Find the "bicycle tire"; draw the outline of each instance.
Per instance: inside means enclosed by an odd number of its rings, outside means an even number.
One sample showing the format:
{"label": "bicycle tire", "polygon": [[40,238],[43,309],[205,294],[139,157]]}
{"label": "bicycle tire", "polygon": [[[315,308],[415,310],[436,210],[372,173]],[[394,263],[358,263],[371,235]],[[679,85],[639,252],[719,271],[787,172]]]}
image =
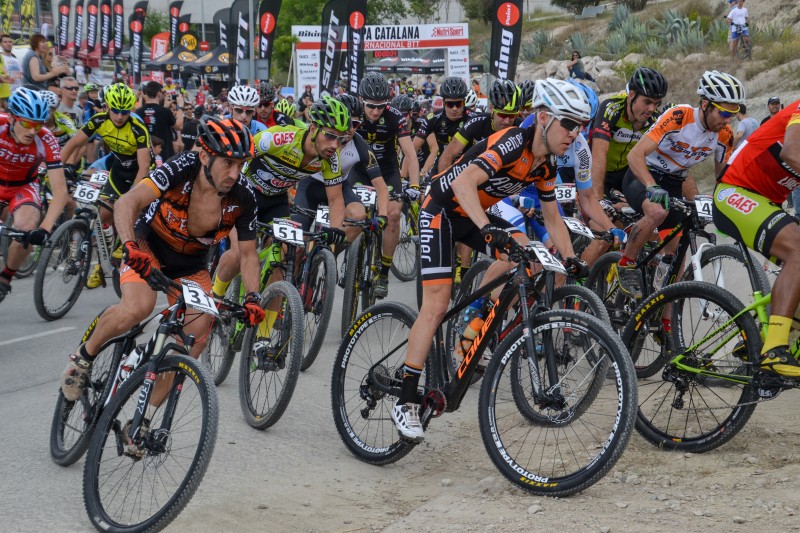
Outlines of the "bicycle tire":
{"label": "bicycle tire", "polygon": [[360,294],[360,272],[363,267],[362,263],[363,257],[363,240],[364,238],[363,233],[356,237],[349,245],[346,250],[346,264],[344,280],[343,305],[341,320],[341,333],[343,337],[358,314],[358,309]]}
{"label": "bicycle tire", "polygon": [[419,276],[419,256],[417,252],[419,245],[419,237],[417,227],[417,222],[413,216],[410,216],[405,202],[401,212],[400,227],[400,238],[395,252],[390,270],[397,279],[403,282],[408,282],[413,280]]}
{"label": "bicycle tire", "polygon": [[[36,268],[38,260],[37,258],[40,253],[40,246],[34,246],[30,254],[29,254],[17,270],[15,274],[15,279],[21,279],[30,276]],[[4,262],[3,265],[4,267],[8,257],[8,250],[12,240],[4,234],[0,238],[0,256],[2,256]],[[5,223],[6,227],[11,227],[12,220],[13,216],[9,214],[6,218]]]}
{"label": "bicycle tire", "polygon": [[[111,398],[99,421],[91,439],[84,468],[83,491],[86,510],[94,526],[100,530],[124,532],[157,531],[163,529],[178,515],[191,499],[203,478],[213,453],[217,436],[219,409],[216,390],[206,369],[192,358],[181,355],[172,355],[164,358],[156,370],[157,374],[172,373],[173,385],[176,376],[182,376],[182,386],[172,427],[180,427],[180,432],[162,428],[165,400],[159,407],[147,406],[150,428],[159,427],[157,431],[148,431],[149,438],[144,457],[138,460],[122,454],[118,447],[123,445],[119,437],[127,420],[132,418],[145,377],[146,365],[137,369]],[[120,476],[131,475],[128,484],[121,480],[115,484],[110,477],[116,472],[104,473],[100,469],[120,467]],[[176,485],[173,493],[163,495],[163,505],[161,495],[144,495],[144,491],[161,489],[169,483]],[[125,497],[122,487],[135,492],[131,497],[133,501],[127,505],[112,500]],[[135,518],[132,506],[138,503],[147,505],[149,510],[141,510]],[[105,502],[101,490],[108,485],[112,485],[109,491],[112,501]],[[159,438],[169,443],[164,451],[158,451]],[[174,475],[183,462],[187,463],[184,474]],[[189,411],[196,404],[200,410]],[[180,450],[180,454],[172,454],[171,450]],[[115,516],[114,510],[118,511],[123,517]],[[194,446],[194,453],[188,448]]]}
{"label": "bicycle tire", "polygon": [[738,59],[752,59],[752,44],[748,44],[744,42],[740,37],[737,43],[736,51]]}
{"label": "bicycle tire", "polygon": [[[560,310],[545,312],[533,317],[529,328],[520,325],[502,341],[488,367],[481,388],[479,402],[479,423],[484,445],[493,463],[508,480],[527,491],[537,495],[566,496],[584,490],[598,481],[612,468],[623,452],[633,431],[637,401],[634,372],[624,346],[608,327],[596,318],[581,312]],[[583,357],[558,366],[568,371],[557,377],[561,390],[572,391],[563,399],[564,407],[554,405],[541,411],[551,421],[551,425],[534,424],[518,410],[507,385],[514,378],[503,370],[511,368],[510,362],[520,356],[520,349],[527,335],[534,336],[534,343],[545,342],[545,335],[557,334],[557,328],[568,328],[594,340],[592,351],[594,359]],[[608,368],[614,371],[609,379],[586,379],[586,372],[605,375]],[[581,386],[587,383],[590,390],[597,389],[593,398],[582,401],[586,395],[581,393]],[[542,377],[544,390],[552,389],[545,373]],[[533,462],[538,459],[539,465],[520,464],[521,460]],[[569,403],[580,395],[574,405],[581,407],[579,411]],[[572,343],[563,343],[561,349],[574,347]],[[562,436],[568,441],[562,444]]]}
{"label": "bicycle tire", "polygon": [[[236,321],[232,319],[224,321],[217,319],[210,333],[206,346],[200,356],[200,360],[209,371],[215,385],[220,386],[228,376],[234,361],[236,351],[233,346],[231,336],[236,332]],[[241,280],[241,276],[237,275],[231,282],[225,293],[225,298],[235,301],[239,301]]]}
{"label": "bicycle tire", "polygon": [[[652,379],[638,380],[639,396],[636,429],[648,441],[662,449],[699,453],[715,449],[734,437],[749,419],[756,407],[757,393],[751,385],[743,385],[679,370],[668,361],[665,369]],[[685,326],[698,327],[709,320],[692,316],[685,320],[683,315],[690,309],[680,304],[686,301],[697,300],[713,303],[713,312],[724,321],[745,307],[728,292],[705,282],[682,282],[667,286],[644,301],[623,333],[622,339],[626,346],[632,346],[639,336],[649,337],[648,322],[659,318],[664,306],[672,304],[673,331],[666,338],[673,356],[684,353],[683,349],[688,343],[695,344],[698,340],[685,341]],[[729,340],[718,347],[712,346],[702,351],[713,355],[713,359],[688,356],[686,363],[692,365],[707,364],[723,374],[752,375],[754,369],[733,352],[740,341],[749,362],[758,359],[761,340],[758,327],[752,316],[746,314],[737,319],[734,330],[726,330],[723,336]],[[683,394],[678,387],[687,389]]]}
{"label": "bicycle tire", "polygon": [[[88,277],[92,254],[91,231],[89,225],[83,219],[73,219],[61,225],[53,234],[43,248],[34,280],[34,304],[39,316],[48,321],[56,320],[65,316],[77,301]],[[72,260],[71,241],[75,237],[82,247],[85,243],[86,250],[82,251],[83,257],[82,263],[78,264]],[[67,298],[58,298],[53,295],[61,286],[66,287]]]}
{"label": "bicycle tire", "polygon": [[[386,465],[397,461],[407,455],[417,444],[400,437],[389,413],[396,402],[396,397],[386,395],[369,384],[367,371],[389,352],[394,351],[390,359],[378,368],[377,374],[387,380],[401,372],[405,361],[406,349],[395,350],[395,345],[407,340],[409,331],[418,313],[400,302],[381,302],[360,315],[344,337],[339,347],[333,369],[331,387],[332,410],[336,428],[345,446],[360,460],[371,465]],[[366,395],[375,401],[375,407],[368,407]],[[427,371],[422,379],[427,380]]]}
{"label": "bicycle tire", "polygon": [[382,248],[381,244],[382,234],[372,234],[366,250],[364,260],[364,268],[369,270],[363,272],[363,279],[360,287],[361,293],[361,312],[363,313],[370,307],[376,303],[377,299],[375,295],[375,284],[382,267]]}
{"label": "bicycle tire", "polygon": [[303,345],[307,348],[300,365],[300,370],[305,371],[314,363],[321,349],[329,325],[333,310],[337,274],[335,257],[331,251],[326,248],[322,248],[313,255],[310,271],[309,283],[304,289],[304,294],[300,294],[304,307],[304,338]]}
{"label": "bicycle tire", "polygon": [[[110,345],[97,355],[92,366],[87,386],[81,398],[74,402],[67,401],[59,387],[57,400],[51,425],[50,442],[50,452],[52,461],[61,466],[68,466],[79,460],[87,449],[92,432],[103,410],[106,400],[111,392],[115,376],[121,360],[125,354],[126,342],[122,340]],[[94,320],[84,338],[90,335],[97,320]]]}
{"label": "bicycle tire", "polygon": [[420,271],[415,283],[417,303],[417,308],[418,310],[422,307],[423,291],[421,267],[421,248],[417,246],[417,261],[420,266]]}
{"label": "bicycle tire", "polygon": [[[240,360],[239,387],[239,396],[242,413],[248,425],[260,430],[266,429],[277,423],[287,408],[297,383],[303,351],[304,324],[302,303],[296,288],[286,281],[278,281],[270,284],[262,293],[262,305],[265,309],[273,299],[279,298],[278,318],[267,338],[267,347],[254,352],[258,328],[248,328],[244,335]],[[262,389],[264,397],[262,402]]]}

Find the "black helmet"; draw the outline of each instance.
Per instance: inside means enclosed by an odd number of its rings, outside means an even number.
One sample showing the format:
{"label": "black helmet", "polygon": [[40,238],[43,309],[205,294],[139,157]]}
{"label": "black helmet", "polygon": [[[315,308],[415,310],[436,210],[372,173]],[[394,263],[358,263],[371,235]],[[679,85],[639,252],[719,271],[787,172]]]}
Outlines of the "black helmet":
{"label": "black helmet", "polygon": [[364,111],[363,104],[360,99],[352,95],[345,93],[335,96],[348,110],[352,119],[359,119],[363,117]]}
{"label": "black helmet", "polygon": [[535,82],[531,80],[524,80],[518,85],[522,92],[522,96],[521,107],[532,106],[533,97],[535,85]]}
{"label": "black helmet", "polygon": [[239,159],[251,159],[254,155],[254,145],[252,135],[247,127],[243,125],[238,121],[228,118],[221,118],[205,115],[201,119],[198,128],[197,144],[212,156]]}
{"label": "black helmet", "polygon": [[668,84],[665,78],[658,72],[652,69],[645,67],[637,67],[630,79],[628,83],[628,90],[649,98],[654,98],[659,99],[665,97],[668,91]]}
{"label": "black helmet", "polygon": [[495,111],[502,112],[511,113],[519,111],[522,101],[521,91],[512,80],[505,79],[505,80],[498,79],[493,83],[489,93],[489,100]]}
{"label": "black helmet", "polygon": [[445,79],[440,88],[440,94],[443,98],[450,99],[464,99],[467,95],[469,89],[463,79],[458,77],[449,77]]}
{"label": "black helmet", "polygon": [[418,100],[414,99],[412,104],[412,108],[411,112],[414,113],[419,113],[421,110],[421,102]]}
{"label": "black helmet", "polygon": [[408,113],[412,111],[414,100],[406,95],[398,95],[392,99],[391,104],[392,107],[403,113]]}
{"label": "black helmet", "polygon": [[390,95],[390,89],[389,84],[385,77],[382,74],[374,72],[370,72],[360,81],[358,93],[363,99],[377,101],[385,101],[389,99]]}
{"label": "black helmet", "polygon": [[259,84],[259,97],[261,102],[272,102],[275,98],[275,88],[267,81],[261,81]]}

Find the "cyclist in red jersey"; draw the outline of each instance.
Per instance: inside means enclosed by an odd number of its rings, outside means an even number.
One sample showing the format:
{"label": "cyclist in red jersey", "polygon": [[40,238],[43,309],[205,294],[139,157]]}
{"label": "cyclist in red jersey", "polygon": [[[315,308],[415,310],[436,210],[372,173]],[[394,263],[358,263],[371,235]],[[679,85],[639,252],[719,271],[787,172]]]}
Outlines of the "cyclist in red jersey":
{"label": "cyclist in red jersey", "polygon": [[[26,243],[11,242],[5,267],[0,274],[0,303],[11,290],[11,281],[16,271],[31,251],[27,244],[42,245],[47,240],[58,217],[66,205],[68,197],[58,142],[55,136],[43,126],[49,115],[48,105],[38,92],[22,87],[14,91],[6,103],[10,115],[0,115],[0,211],[5,203],[13,217],[13,228],[29,232]],[[39,193],[38,172],[42,162],[46,165],[53,196],[43,220],[41,216],[41,205]]]}
{"label": "cyclist in red jersey", "polygon": [[788,345],[790,330],[800,302],[800,277],[796,268],[800,269],[800,229],[795,219],[782,209],[782,205],[792,191],[800,187],[800,99],[776,114],[744,141],[731,157],[720,178],[714,194],[713,220],[717,228],[772,260],[779,259],[784,265],[773,286],[769,326],[762,350],[761,368],[789,377],[800,378],[800,363],[793,357]]}
{"label": "cyclist in red jersey", "polygon": [[294,121],[282,113],[275,110],[275,102],[276,96],[274,87],[266,81],[262,81],[259,85],[259,91],[260,101],[256,110],[256,120],[268,127],[279,125],[294,125]]}

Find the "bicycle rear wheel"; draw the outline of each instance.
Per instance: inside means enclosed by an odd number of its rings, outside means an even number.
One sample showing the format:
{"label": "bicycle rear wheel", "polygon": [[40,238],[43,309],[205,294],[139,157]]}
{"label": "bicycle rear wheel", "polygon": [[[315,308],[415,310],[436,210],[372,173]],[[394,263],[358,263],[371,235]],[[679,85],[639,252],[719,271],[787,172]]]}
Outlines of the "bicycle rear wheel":
{"label": "bicycle rear wheel", "polygon": [[771,292],[771,285],[763,268],[759,268],[757,259],[751,256],[755,265],[756,285],[752,287],[747,270],[747,264],[739,248],[734,245],[726,244],[705,248],[700,258],[701,272],[699,276],[694,272],[693,263],[689,263],[682,277],[682,281],[691,281],[700,280],[727,290],[739,301],[749,304],[753,302],[753,293],[757,290],[766,295]]}
{"label": "bicycle rear wheel", "polygon": [[394,255],[391,270],[395,277],[401,281],[406,282],[414,280],[419,275],[419,259],[418,255],[419,241],[419,235],[417,229],[417,221],[405,206],[401,213],[399,242]]}
{"label": "bicycle rear wheel", "polygon": [[309,279],[300,296],[304,307],[304,327],[305,333],[303,345],[307,350],[301,361],[300,370],[305,371],[313,364],[318,355],[324,341],[333,310],[337,271],[335,258],[330,250],[322,248],[313,255]]}
{"label": "bicycle rear wheel", "polygon": [[[484,376],[479,401],[480,430],[487,451],[494,464],[506,478],[531,493],[552,496],[565,496],[584,490],[598,481],[613,467],[625,448],[633,430],[636,404],[636,387],[633,370],[626,350],[607,325],[584,313],[563,310],[539,313],[528,328],[519,326],[507,336],[496,350]],[[540,380],[545,397],[539,400],[533,398],[533,375],[528,369],[533,363],[540,369]],[[525,405],[534,406],[536,418],[520,410],[516,396],[522,392],[526,397]],[[529,333],[537,352],[524,361],[524,341]]]}
{"label": "bicycle rear wheel", "polygon": [[[232,337],[236,330],[236,319],[216,319],[205,348],[201,355],[200,359],[211,375],[215,385],[220,386],[227,377],[234,361],[236,351],[232,344]],[[225,297],[233,301],[238,301],[240,292],[241,276],[236,276],[226,290]]]}
{"label": "bicycle rear wheel", "polygon": [[264,323],[269,324],[270,316],[259,327],[246,329],[242,343],[239,379],[239,396],[241,409],[247,424],[263,431],[278,422],[287,407],[297,383],[303,351],[303,306],[296,288],[284,280],[269,284],[262,294],[262,306],[269,312],[275,313],[272,328],[265,328]]}
{"label": "bicycle rear wheel", "polygon": [[164,528],[177,516],[190,500],[202,480],[214,450],[218,421],[218,402],[215,389],[205,368],[189,357],[175,355],[165,357],[156,371],[156,380],[169,383],[169,390],[164,400],[158,403],[152,393],[140,434],[132,445],[126,428],[136,412],[139,395],[144,393],[146,367],[141,367],[131,375],[114,395],[102,415],[92,436],[84,469],[83,493],[87,512],[92,523],[100,530],[129,531],[156,531]]}
{"label": "bicycle rear wheel", "polygon": [[73,219],[63,224],[56,230],[43,248],[34,280],[34,303],[38,314],[45,320],[55,320],[64,316],[77,301],[87,279],[92,255],[91,232],[87,223],[80,219]]}
{"label": "bicycle rear wheel", "polygon": [[[761,341],[758,327],[750,315],[743,315],[726,327],[721,326],[745,307],[729,293],[708,283],[683,282],[668,286],[645,300],[636,312],[637,321],[632,320],[625,329],[622,338],[625,345],[644,352],[661,350],[661,345],[666,344],[671,357],[659,373],[638,381],[639,401],[636,429],[645,439],[661,448],[699,453],[717,448],[732,438],[743,427],[754,411],[759,396],[752,385],[680,369],[672,361],[675,356],[684,355],[682,363],[693,368],[745,377],[753,376],[753,367],[745,361],[757,361]],[[650,334],[652,321],[658,322],[667,311],[672,320],[672,330],[667,336],[658,337]]]}

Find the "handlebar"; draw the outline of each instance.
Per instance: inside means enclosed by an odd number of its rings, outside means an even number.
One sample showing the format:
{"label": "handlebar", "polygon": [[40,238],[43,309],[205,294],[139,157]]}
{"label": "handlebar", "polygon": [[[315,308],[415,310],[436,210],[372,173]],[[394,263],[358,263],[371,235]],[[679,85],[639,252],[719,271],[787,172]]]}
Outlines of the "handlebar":
{"label": "handlebar", "polygon": [[[313,232],[302,230],[303,236],[320,243],[324,243],[325,239],[324,232]],[[274,236],[272,223],[263,223],[256,220],[256,226],[264,230],[268,233]]]}
{"label": "handlebar", "polygon": [[[182,284],[168,277],[160,269],[152,268],[149,275],[146,280],[149,286],[153,289],[169,294],[175,291],[182,293],[183,288]],[[218,298],[212,295],[213,301],[217,304],[217,308],[221,315],[224,314],[231,317],[239,319],[244,319],[246,315],[244,307],[237,302],[223,298]]]}
{"label": "handlebar", "polygon": [[27,239],[30,232],[26,231],[19,231],[4,225],[0,227],[0,235],[4,235],[10,238],[19,242],[25,242]]}

